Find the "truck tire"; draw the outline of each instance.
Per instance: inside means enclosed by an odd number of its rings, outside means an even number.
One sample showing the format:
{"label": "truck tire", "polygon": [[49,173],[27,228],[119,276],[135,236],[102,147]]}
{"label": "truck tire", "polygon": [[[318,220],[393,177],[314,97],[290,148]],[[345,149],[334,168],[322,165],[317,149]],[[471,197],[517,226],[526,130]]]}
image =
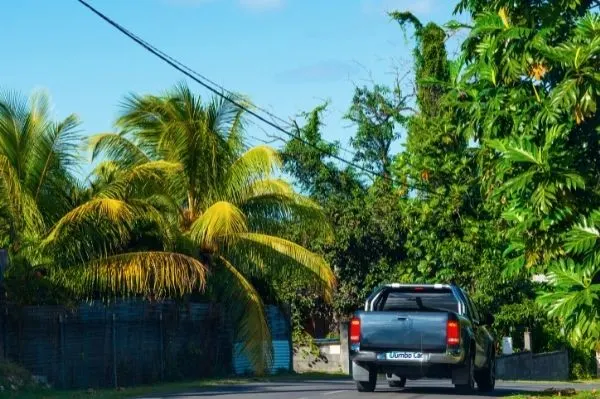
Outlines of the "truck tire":
{"label": "truck tire", "polygon": [[488,367],[480,371],[477,376],[477,380],[478,390],[482,392],[492,392],[495,388],[495,372],[496,366],[495,357],[493,354],[489,361]]}
{"label": "truck tire", "polygon": [[389,387],[394,388],[404,388],[406,384],[407,379],[404,377],[400,377],[402,378],[398,381],[388,381],[388,383]]}
{"label": "truck tire", "polygon": [[377,378],[377,373],[374,371],[369,371],[369,381],[356,381],[357,391],[360,392],[374,392],[376,388]]}
{"label": "truck tire", "polygon": [[469,394],[473,392],[475,388],[475,360],[474,362],[475,351],[472,349],[466,365],[464,366],[468,368],[468,375],[466,384],[456,384],[455,387],[458,392],[464,394]]}

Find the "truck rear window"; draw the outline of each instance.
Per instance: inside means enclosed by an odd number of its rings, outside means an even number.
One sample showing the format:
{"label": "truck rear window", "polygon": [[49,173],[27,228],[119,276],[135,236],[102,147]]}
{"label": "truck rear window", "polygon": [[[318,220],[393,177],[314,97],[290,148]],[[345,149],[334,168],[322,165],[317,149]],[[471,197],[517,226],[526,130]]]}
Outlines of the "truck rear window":
{"label": "truck rear window", "polygon": [[451,291],[446,289],[434,289],[424,288],[419,291],[412,289],[392,289],[383,295],[380,302],[377,306],[377,310],[384,311],[439,311],[458,312],[458,302]]}

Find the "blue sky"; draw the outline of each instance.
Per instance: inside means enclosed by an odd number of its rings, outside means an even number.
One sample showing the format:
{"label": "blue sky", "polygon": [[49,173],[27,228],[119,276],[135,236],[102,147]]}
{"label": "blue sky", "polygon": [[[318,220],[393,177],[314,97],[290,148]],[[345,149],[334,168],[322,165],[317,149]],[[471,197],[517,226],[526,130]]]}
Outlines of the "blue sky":
{"label": "blue sky", "polygon": [[[312,108],[327,99],[331,102],[324,132],[325,138],[346,143],[353,130],[342,117],[350,102],[355,85],[370,84],[371,79],[379,83],[392,83],[398,70],[403,73],[411,65],[410,54],[414,43],[406,40],[399,26],[386,15],[387,10],[411,10],[423,21],[445,22],[452,18],[453,1],[437,0],[88,0],[91,4],[160,49],[230,90],[248,95],[253,102],[285,119]],[[3,3],[3,59],[0,63],[0,87],[28,94],[34,89],[41,88],[50,91],[58,118],[74,112],[83,120],[82,130],[88,134],[111,131],[120,100],[129,92],[157,93],[184,79],[180,73],[145,51],[101,20],[74,0],[21,0]],[[249,135],[266,139],[266,132],[251,127]],[[208,99],[209,93],[194,82],[189,82],[191,87]],[[449,42],[449,52],[454,52],[457,39]]]}

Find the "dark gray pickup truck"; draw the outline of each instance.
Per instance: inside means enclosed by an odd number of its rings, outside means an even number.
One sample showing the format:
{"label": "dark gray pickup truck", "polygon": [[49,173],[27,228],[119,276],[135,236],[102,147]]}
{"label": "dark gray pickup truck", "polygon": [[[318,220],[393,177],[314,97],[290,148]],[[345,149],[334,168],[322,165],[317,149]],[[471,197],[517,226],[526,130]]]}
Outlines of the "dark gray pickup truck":
{"label": "dark gray pickup truck", "polygon": [[389,385],[393,387],[404,387],[407,379],[434,378],[450,378],[457,389],[466,393],[474,390],[476,382],[480,391],[492,391],[495,386],[495,340],[486,327],[493,323],[493,316],[480,314],[466,293],[456,285],[434,284],[430,285],[388,284],[375,290],[366,301],[364,311],[356,312],[351,321],[349,331],[353,378],[356,382],[358,391],[371,392],[375,391],[378,374],[385,374]]}

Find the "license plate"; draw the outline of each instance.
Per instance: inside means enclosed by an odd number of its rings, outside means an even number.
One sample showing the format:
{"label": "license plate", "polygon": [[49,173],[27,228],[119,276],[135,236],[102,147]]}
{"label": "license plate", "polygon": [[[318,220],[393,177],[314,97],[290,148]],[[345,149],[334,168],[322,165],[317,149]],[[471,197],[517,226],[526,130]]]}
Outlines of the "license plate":
{"label": "license plate", "polygon": [[389,352],[385,354],[386,361],[387,360],[395,360],[416,361],[421,361],[423,358],[423,354],[419,352]]}

